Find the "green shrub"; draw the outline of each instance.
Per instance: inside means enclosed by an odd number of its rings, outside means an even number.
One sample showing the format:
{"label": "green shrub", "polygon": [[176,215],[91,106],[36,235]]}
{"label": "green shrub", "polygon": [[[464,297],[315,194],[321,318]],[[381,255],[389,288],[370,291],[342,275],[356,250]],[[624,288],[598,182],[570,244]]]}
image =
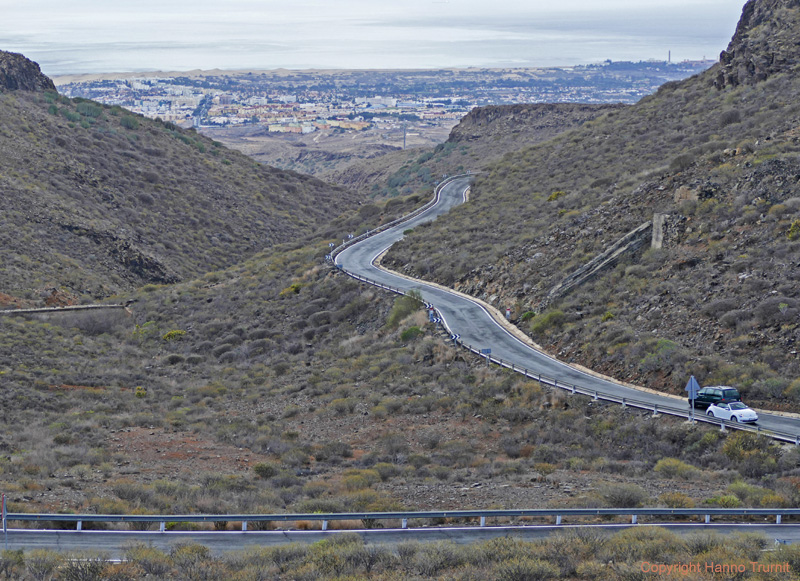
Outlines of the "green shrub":
{"label": "green shrub", "polygon": [[676,458],[661,458],[656,464],[653,470],[662,476],[668,478],[689,478],[696,475],[698,471],[696,468]]}
{"label": "green shrub", "polygon": [[679,492],[670,492],[662,494],[659,498],[660,502],[669,508],[695,508],[695,503],[693,499],[687,495]]}
{"label": "green shrub", "polygon": [[82,101],[77,104],[76,108],[77,112],[84,116],[89,117],[96,118],[101,116],[103,110],[101,106],[91,102],[87,101]]}
{"label": "green shrub", "polygon": [[48,550],[38,549],[30,552],[25,558],[24,564],[27,572],[33,579],[51,579],[54,573],[64,562],[64,558],[59,554]]}
{"label": "green shrub", "polygon": [[168,342],[182,339],[186,335],[186,331],[180,330],[175,329],[170,331],[163,335],[162,339],[166,342]]}
{"label": "green shrub", "polygon": [[742,506],[742,502],[740,500],[736,495],[732,494],[727,494],[729,495],[724,495],[713,497],[707,502],[714,504],[721,508],[739,508]]}
{"label": "green shrub", "polygon": [[537,316],[531,321],[530,328],[531,332],[535,335],[540,335],[551,329],[561,328],[566,318],[565,314],[559,310],[552,310]]}
{"label": "green shrub", "polygon": [[254,465],[253,470],[257,476],[263,479],[267,479],[271,478],[275,476],[280,472],[279,467],[272,463],[262,462]]}
{"label": "green shrub", "polygon": [[792,241],[796,241],[796,240],[800,239],[800,219],[795,219],[792,223],[787,233],[787,238]]}
{"label": "green shrub", "polygon": [[405,342],[412,341],[423,335],[424,331],[417,326],[412,326],[401,333],[400,337],[401,341]]}
{"label": "green shrub", "polygon": [[416,552],[413,563],[413,567],[418,574],[428,578],[432,578],[445,570],[459,566],[464,562],[463,554],[459,547],[453,543],[448,541],[437,542],[425,544]]}
{"label": "green shrub", "polygon": [[386,481],[398,475],[402,472],[402,469],[394,464],[382,462],[383,463],[378,463],[373,466],[373,469],[378,472],[382,481]]}
{"label": "green shrub", "polygon": [[0,578],[7,579],[12,579],[21,578],[24,565],[24,553],[22,549],[18,550],[3,550],[0,554]]}
{"label": "green shrub", "polygon": [[133,130],[137,130],[139,126],[139,121],[134,117],[130,115],[124,115],[120,120],[120,124],[127,129]]}
{"label": "green shrub", "polygon": [[387,319],[386,325],[390,328],[395,328],[404,319],[424,306],[420,292],[412,290],[407,295],[399,297],[396,299]]}
{"label": "green shrub", "polygon": [[648,493],[642,488],[635,484],[623,483],[606,485],[600,488],[598,492],[603,501],[611,508],[634,508],[641,507],[649,498]]}

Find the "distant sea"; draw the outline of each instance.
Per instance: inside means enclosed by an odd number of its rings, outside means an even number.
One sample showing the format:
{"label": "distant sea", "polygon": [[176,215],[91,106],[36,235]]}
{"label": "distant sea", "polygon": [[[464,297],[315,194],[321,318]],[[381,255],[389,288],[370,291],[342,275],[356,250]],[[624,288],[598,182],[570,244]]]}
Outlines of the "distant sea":
{"label": "distant sea", "polygon": [[525,8],[525,3],[508,2],[514,10],[505,10],[503,0],[492,3],[454,0],[405,0],[414,10],[384,9],[380,1],[347,0],[339,2],[290,1],[292,8],[263,9],[256,0],[238,0],[230,6],[220,2],[213,11],[205,0],[169,2],[170,11],[150,0],[120,8],[90,0],[65,3],[53,0],[38,0],[36,12],[26,1],[5,7],[0,27],[0,50],[19,52],[38,62],[49,76],[85,73],[176,71],[199,69],[391,69],[488,67],[493,68],[567,66],[613,60],[684,60],[715,59],[728,44],[740,16],[743,0],[713,0],[681,4],[680,9],[662,7],[588,12],[543,12]]}

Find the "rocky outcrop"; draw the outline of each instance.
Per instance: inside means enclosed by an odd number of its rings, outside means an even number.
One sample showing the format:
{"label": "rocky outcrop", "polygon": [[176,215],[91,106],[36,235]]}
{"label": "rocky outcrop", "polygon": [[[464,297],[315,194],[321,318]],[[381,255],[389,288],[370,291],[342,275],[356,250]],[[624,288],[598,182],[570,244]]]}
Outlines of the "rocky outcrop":
{"label": "rocky outcrop", "polygon": [[57,90],[52,80],[41,72],[39,65],[20,54],[0,51],[0,92],[21,90],[26,91],[34,91]]}
{"label": "rocky outcrop", "polygon": [[448,141],[456,143],[487,140],[494,136],[512,137],[518,134],[535,137],[537,142],[544,141],[567,130],[591,120],[608,111],[625,107],[624,105],[565,104],[506,105],[475,108],[452,130]]}
{"label": "rocky outcrop", "polygon": [[727,50],[722,51],[713,84],[720,89],[730,86],[747,85],[755,84],[781,72],[792,72],[800,63],[800,47],[797,40],[800,29],[800,0],[750,0],[745,6],[735,34]]}

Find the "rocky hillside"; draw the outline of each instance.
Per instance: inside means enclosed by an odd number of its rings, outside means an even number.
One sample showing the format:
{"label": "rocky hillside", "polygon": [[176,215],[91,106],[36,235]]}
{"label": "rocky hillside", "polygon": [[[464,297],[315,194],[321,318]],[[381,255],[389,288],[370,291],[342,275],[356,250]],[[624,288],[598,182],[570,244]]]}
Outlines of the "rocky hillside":
{"label": "rocky hillside", "polygon": [[498,143],[506,144],[511,142],[520,148],[548,140],[563,132],[581,125],[608,111],[622,109],[625,105],[598,105],[561,103],[557,104],[513,105],[474,108],[451,132],[448,142],[480,144],[482,152],[489,149],[490,143],[495,142],[495,158],[500,150]]}
{"label": "rocky hillside", "polygon": [[145,284],[172,282],[226,267],[274,244],[307,234],[335,216],[359,206],[356,194],[309,177],[264,166],[209,139],[167,123],[149,120],[117,107],[107,107],[87,100],[64,98],[52,90],[52,83],[38,72],[38,66],[18,55],[0,52],[0,80],[4,79],[4,92],[0,93],[0,185],[4,201],[0,245],[5,258],[0,265],[0,292],[35,302],[56,288],[74,297],[101,297]]}
{"label": "rocky hillside", "polygon": [[[797,316],[800,294],[794,282],[800,275],[800,139],[800,86],[793,63],[800,52],[800,6],[791,1],[753,0],[747,4],[735,37],[720,63],[702,75],[668,85],[632,107],[609,112],[543,144],[524,149],[490,165],[474,186],[471,203],[455,211],[449,218],[417,230],[391,251],[386,262],[405,272],[446,284],[514,310],[519,325],[560,357],[598,369],[620,378],[679,393],[693,372],[703,384],[731,383],[741,387],[748,402],[800,410],[800,372],[795,345],[800,338]],[[628,232],[651,219],[656,212],[670,215],[664,249],[636,254],[541,311],[543,300],[555,285]]]}
{"label": "rocky hillside", "polygon": [[[19,284],[23,293],[61,279],[76,288],[104,290],[201,271],[202,276],[173,284],[147,285],[121,295],[131,312],[51,313],[36,317],[6,316],[0,325],[0,489],[7,494],[9,512],[183,514],[221,512],[230,514],[584,506],[789,507],[800,504],[797,447],[780,447],[748,433],[689,424],[553,391],[454,348],[412,299],[371,290],[326,265],[320,259],[335,234],[360,232],[406,209],[421,199],[395,198],[383,205],[363,204],[343,220],[330,219],[352,199],[334,189],[317,189],[318,182],[267,169],[189,132],[53,93],[15,91],[0,97],[0,183],[4,191],[2,285]],[[776,333],[793,332],[798,163],[794,133],[777,130],[774,114],[791,124],[792,77],[774,77],[773,95],[739,88],[719,93],[705,81],[666,89],[633,113],[612,110],[558,137],[500,160],[477,185],[472,203],[446,219],[406,237],[416,245],[435,235],[459,249],[408,260],[409,270],[444,279],[450,269],[465,267],[454,284],[532,309],[546,285],[655,209],[672,208],[664,251],[623,265],[532,320],[531,330],[565,355],[626,371],[636,363],[663,376],[682,357],[702,365],[715,361],[710,355],[688,353],[681,340],[712,346],[737,347],[743,354],[716,356],[729,375],[744,371],[753,379],[746,387],[781,388],[777,365],[788,361],[787,373],[794,372]],[[660,157],[679,147],[692,148],[655,164],[662,169],[625,177],[624,172],[639,172],[659,151],[639,154],[634,136],[662,143]],[[622,563],[631,543],[605,544],[602,565],[583,566],[580,572],[607,577],[606,563]],[[547,575],[575,578],[583,548]],[[719,289],[742,288],[741,301],[708,300]],[[415,562],[428,563],[451,548],[416,549]],[[702,344],[691,322],[720,328]],[[578,184],[539,196],[561,178]],[[764,133],[727,148],[734,135]],[[463,145],[453,142],[441,155],[459,156]],[[7,571],[20,571],[20,557],[5,561]],[[753,560],[764,545],[748,538]],[[598,177],[597,163],[620,179]],[[483,566],[469,578],[494,578]],[[242,260],[229,268],[207,272],[222,262]],[[763,345],[750,320],[759,316]],[[681,128],[661,122],[683,115]],[[278,575],[269,562],[257,574]],[[192,570],[221,571],[213,562]],[[24,565],[42,560],[26,551]],[[152,561],[148,548],[132,548]]]}
{"label": "rocky hillside", "polygon": [[325,178],[343,186],[369,192],[375,196],[394,196],[429,190],[443,175],[469,171],[480,171],[506,154],[550,139],[559,134],[583,124],[606,112],[621,109],[625,105],[539,104],[483,107],[474,109],[452,130],[448,140],[431,151],[400,151],[355,164],[343,171],[330,174]]}
{"label": "rocky hillside", "polygon": [[797,33],[800,28],[800,19],[796,3],[783,0],[761,0],[748,2],[734,36],[727,50],[722,52],[719,65],[716,69],[715,85],[720,88],[742,84],[751,85],[765,80],[769,77],[782,72],[787,73],[795,70],[800,62],[797,45]]}

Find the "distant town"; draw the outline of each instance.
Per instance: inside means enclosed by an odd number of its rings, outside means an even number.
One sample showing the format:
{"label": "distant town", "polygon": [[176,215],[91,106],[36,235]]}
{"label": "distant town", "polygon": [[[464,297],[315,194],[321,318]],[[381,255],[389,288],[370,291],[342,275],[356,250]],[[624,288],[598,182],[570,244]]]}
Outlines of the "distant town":
{"label": "distant town", "polygon": [[273,134],[308,134],[321,131],[359,132],[372,129],[451,127],[475,106],[547,102],[632,103],[653,92],[665,82],[686,78],[710,67],[714,61],[704,60],[675,63],[650,61],[636,62],[607,62],[596,65],[561,68],[521,69],[459,69],[403,71],[274,71],[135,74],[55,78],[60,91],[67,96],[87,98],[110,105],[120,105],[150,118],[158,118],[186,127],[219,127],[256,126]]}

